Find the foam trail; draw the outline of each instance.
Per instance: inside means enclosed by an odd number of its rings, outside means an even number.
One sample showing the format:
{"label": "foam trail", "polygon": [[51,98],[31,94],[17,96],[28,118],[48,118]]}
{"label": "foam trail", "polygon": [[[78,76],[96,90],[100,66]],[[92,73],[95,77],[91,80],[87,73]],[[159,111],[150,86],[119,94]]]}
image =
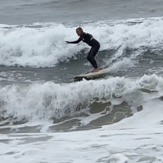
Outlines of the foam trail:
{"label": "foam trail", "polygon": [[124,70],[128,70],[126,69],[131,68],[135,66],[135,64],[132,60],[127,58],[123,58],[122,60],[117,62],[109,67],[109,71],[113,73],[114,71],[114,73],[119,71],[123,69]]}

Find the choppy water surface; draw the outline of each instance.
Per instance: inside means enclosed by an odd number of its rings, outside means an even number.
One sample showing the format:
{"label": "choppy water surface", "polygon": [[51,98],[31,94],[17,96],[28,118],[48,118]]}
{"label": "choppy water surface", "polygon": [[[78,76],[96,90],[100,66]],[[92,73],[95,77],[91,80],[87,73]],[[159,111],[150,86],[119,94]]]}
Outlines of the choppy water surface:
{"label": "choppy water surface", "polygon": [[[118,1],[69,0],[65,2],[56,0],[15,1],[14,3],[9,1],[1,2],[0,9],[0,17],[1,21],[0,30],[0,141],[1,148],[0,153],[1,162],[14,163],[24,162],[31,163],[49,163],[53,162],[58,163],[71,163],[75,162],[88,163],[96,162],[111,163],[131,163],[135,162],[150,163],[159,163],[163,162],[162,148],[163,134],[162,130],[163,118],[162,114],[163,86],[162,66],[163,64],[163,34],[162,1],[136,1],[128,0],[122,2]],[[89,48],[88,46],[82,43],[75,45],[67,45],[64,41],[77,39],[75,32],[76,27],[80,25],[85,31],[91,33],[101,44],[101,48],[96,58],[100,66],[109,66],[109,74],[102,79],[77,82],[73,82],[73,77],[78,74],[89,71],[91,67],[86,58]]]}

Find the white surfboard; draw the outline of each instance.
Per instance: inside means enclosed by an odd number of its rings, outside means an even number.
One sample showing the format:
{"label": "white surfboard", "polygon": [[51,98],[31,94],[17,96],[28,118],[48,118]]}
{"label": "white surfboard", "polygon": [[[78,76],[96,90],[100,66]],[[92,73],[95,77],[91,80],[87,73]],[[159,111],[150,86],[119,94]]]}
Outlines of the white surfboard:
{"label": "white surfboard", "polygon": [[90,72],[88,73],[75,76],[74,79],[76,81],[81,81],[83,79],[89,80],[93,79],[97,79],[103,77],[107,74],[109,73],[109,69],[107,68],[103,68],[105,69],[102,69],[96,72]]}

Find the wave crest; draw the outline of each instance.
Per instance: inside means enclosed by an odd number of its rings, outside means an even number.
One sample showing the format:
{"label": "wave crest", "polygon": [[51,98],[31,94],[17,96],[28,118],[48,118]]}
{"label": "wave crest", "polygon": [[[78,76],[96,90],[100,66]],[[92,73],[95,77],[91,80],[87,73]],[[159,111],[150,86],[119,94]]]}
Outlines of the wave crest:
{"label": "wave crest", "polygon": [[[110,78],[105,80],[91,81],[84,81],[76,83],[66,84],[61,85],[50,82],[43,83],[37,84],[30,84],[29,86],[19,85],[13,85],[2,87],[0,89],[1,92],[0,97],[0,107],[1,115],[3,115],[3,118],[8,118],[10,117],[14,120],[20,121],[25,119],[29,120],[34,119],[49,119],[53,118],[58,119],[68,116],[72,116],[79,112],[83,109],[86,110],[92,102],[98,101],[109,102],[114,103],[114,99],[118,99],[123,102],[124,101],[132,105],[138,106],[148,99],[153,98],[153,96],[149,98],[147,94],[147,96],[140,90],[157,91],[161,86],[162,78],[157,77],[155,74],[151,76],[144,76],[136,81],[131,79],[121,78]],[[157,97],[158,95],[154,96]]]}
{"label": "wave crest", "polygon": [[[1,26],[0,31],[0,38],[1,36],[0,45],[0,65],[5,65],[9,66],[14,65],[26,66],[35,67],[52,67],[61,61],[65,61],[75,55],[85,47],[88,47],[83,44],[75,45],[67,45],[64,40],[73,40],[77,39],[75,32],[75,28],[69,25],[57,24],[51,24],[46,24],[26,26]],[[150,19],[145,19],[129,20],[121,22],[101,22],[82,24],[85,31],[93,34],[95,38],[99,40],[101,44],[101,51],[111,49],[117,49],[121,45],[121,49],[122,51],[128,48],[131,49],[142,49],[142,47],[147,47],[151,48],[162,49],[163,35],[163,18],[154,18]],[[116,55],[122,55],[121,53]]]}

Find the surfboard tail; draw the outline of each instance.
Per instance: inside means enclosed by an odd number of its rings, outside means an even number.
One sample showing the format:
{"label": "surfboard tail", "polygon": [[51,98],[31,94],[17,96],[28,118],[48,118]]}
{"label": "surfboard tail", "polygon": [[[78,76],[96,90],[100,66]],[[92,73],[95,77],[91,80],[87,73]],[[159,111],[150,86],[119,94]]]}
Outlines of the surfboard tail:
{"label": "surfboard tail", "polygon": [[107,75],[109,72],[108,68],[104,68],[106,69],[102,69],[96,72],[92,72],[84,74],[78,75],[74,77],[74,81],[80,81],[84,79],[88,80],[92,80],[101,78]]}

